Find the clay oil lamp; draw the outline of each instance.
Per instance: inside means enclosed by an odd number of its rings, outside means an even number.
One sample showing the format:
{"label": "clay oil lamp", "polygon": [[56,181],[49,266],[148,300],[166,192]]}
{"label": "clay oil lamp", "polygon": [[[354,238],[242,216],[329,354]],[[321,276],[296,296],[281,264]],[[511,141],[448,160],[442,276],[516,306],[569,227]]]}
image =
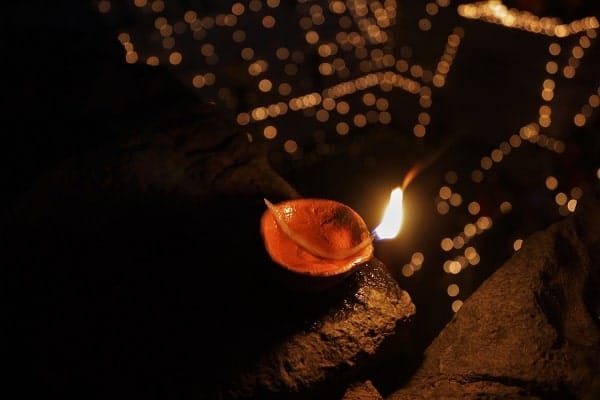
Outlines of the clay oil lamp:
{"label": "clay oil lamp", "polygon": [[362,217],[350,207],[335,200],[315,198],[305,198],[284,201],[274,204],[265,199],[266,209],[261,218],[260,229],[266,250],[270,257],[282,270],[288,283],[292,282],[295,289],[318,291],[331,287],[363,266],[374,257],[373,241],[392,238],[399,232],[402,220],[402,189],[396,188],[392,193],[381,224],[371,232]]}

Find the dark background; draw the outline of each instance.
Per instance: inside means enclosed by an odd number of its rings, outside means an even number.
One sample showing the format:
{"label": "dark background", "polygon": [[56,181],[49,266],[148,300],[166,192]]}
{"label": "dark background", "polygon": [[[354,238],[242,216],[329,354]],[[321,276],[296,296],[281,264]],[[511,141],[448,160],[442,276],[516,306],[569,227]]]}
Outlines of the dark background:
{"label": "dark background", "polygon": [[[458,26],[464,34],[443,88],[432,88],[432,105],[427,111],[419,105],[417,96],[398,89],[388,92],[375,87],[369,91],[390,102],[391,124],[370,123],[361,128],[351,126],[352,114],[369,109],[361,101],[361,91],[346,97],[353,111],[345,116],[332,113],[329,121],[323,123],[299,111],[242,127],[235,124],[237,113],[311,92],[363,75],[352,52],[345,54],[349,77],[320,76],[316,46],[305,43],[298,21],[320,2],[286,2],[275,8],[262,4],[261,11],[243,13],[235,28],[217,25],[209,29],[202,40],[193,39],[189,30],[173,36],[185,62],[171,66],[152,22],[159,15],[165,15],[172,24],[183,19],[185,10],[194,10],[201,16],[215,17],[230,12],[232,2],[172,1],[160,13],[128,2],[112,2],[109,12],[99,12],[106,3],[58,1],[4,5],[3,72],[3,143],[1,147],[3,195],[0,205],[7,220],[19,199],[39,177],[72,155],[80,154],[148,125],[152,121],[175,111],[182,97],[196,96],[202,101],[216,103],[220,117],[234,128],[249,134],[257,146],[264,145],[273,166],[304,196],[338,199],[356,209],[373,228],[378,222],[391,189],[398,185],[414,165],[427,164],[405,193],[405,224],[398,238],[376,244],[376,254],[390,269],[402,288],[411,294],[419,312],[415,324],[415,348],[423,348],[453,315],[452,301],[465,299],[514,252],[513,243],[569,214],[556,203],[555,194],[579,188],[584,195],[598,190],[600,159],[600,122],[596,106],[583,127],[573,125],[573,117],[593,94],[600,95],[600,55],[596,38],[592,38],[573,79],[556,73],[554,98],[546,103],[540,97],[550,43],[559,42],[564,50],[556,60],[561,66],[568,62],[568,51],[582,37],[582,33],[559,39],[460,17],[456,11],[460,2],[452,2],[432,16],[425,13],[426,2],[398,2],[397,19],[389,31],[395,40],[385,51],[430,70],[434,70],[450,33]],[[482,171],[483,181],[473,182],[471,172],[480,168],[480,160],[525,125],[537,121],[541,104],[552,106],[552,125],[543,133],[565,144],[565,151],[559,154],[525,141],[487,171]],[[516,1],[505,4],[542,15],[555,16],[567,21],[591,15],[600,16],[596,1]],[[445,252],[439,246],[443,238],[452,238],[480,216],[490,217],[494,225],[461,248]],[[443,262],[461,255],[465,247],[474,246],[482,261],[455,274],[444,272]],[[295,77],[286,76],[273,51],[283,45],[304,55]],[[247,73],[248,63],[238,56],[242,47],[253,47],[256,55],[273,65],[262,77],[252,77]],[[462,196],[462,202],[443,216],[436,209],[440,187],[446,185]],[[262,78],[294,84],[290,96],[259,92],[256,84]],[[138,62],[126,63],[124,48],[116,36],[124,31],[130,34],[139,57]],[[318,27],[322,41],[333,41],[339,28],[331,17]],[[424,138],[416,137],[412,130],[423,110],[432,117]],[[416,251],[424,255],[424,264],[409,277],[401,272]],[[214,43],[220,61],[210,65],[198,50],[203,43]],[[215,85],[195,89],[191,77],[211,72],[217,76]],[[278,20],[273,32],[260,28],[260,18],[270,13]],[[262,138],[262,128],[271,123],[279,132],[273,141]],[[246,42],[233,43],[231,33],[236,28],[245,29]],[[346,136],[336,135],[335,124],[348,121],[351,128]],[[142,60],[152,54],[162,59],[159,67],[146,66]],[[428,32],[418,29],[417,20],[428,17],[433,26]],[[299,145],[294,154],[284,152],[284,143],[291,138]],[[547,176],[557,177],[559,184],[553,191],[544,186]],[[461,289],[457,297],[449,297],[445,289],[454,282]],[[481,210],[475,217],[466,210],[469,203],[479,202]],[[504,215],[499,208],[503,201],[511,202],[512,211]],[[391,389],[393,383],[381,376],[381,387]]]}

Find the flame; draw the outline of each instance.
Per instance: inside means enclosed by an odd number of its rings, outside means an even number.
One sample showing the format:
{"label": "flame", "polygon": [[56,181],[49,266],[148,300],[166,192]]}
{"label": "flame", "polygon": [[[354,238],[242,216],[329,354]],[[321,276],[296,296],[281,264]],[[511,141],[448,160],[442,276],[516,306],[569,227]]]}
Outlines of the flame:
{"label": "flame", "polygon": [[391,193],[389,202],[385,210],[381,223],[375,228],[373,232],[376,239],[391,239],[397,236],[401,228],[403,220],[403,209],[402,205],[403,197],[403,192],[401,188],[397,186]]}

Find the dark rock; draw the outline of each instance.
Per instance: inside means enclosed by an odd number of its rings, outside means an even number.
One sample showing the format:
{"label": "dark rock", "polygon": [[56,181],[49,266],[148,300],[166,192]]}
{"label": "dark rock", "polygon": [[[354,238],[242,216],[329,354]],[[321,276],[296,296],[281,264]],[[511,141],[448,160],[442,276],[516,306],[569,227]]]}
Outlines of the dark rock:
{"label": "dark rock", "polygon": [[600,371],[600,300],[598,293],[600,278],[600,203],[595,199],[586,199],[590,202],[580,201],[577,213],[529,237],[518,252],[480,286],[427,349],[423,363],[407,385],[389,396],[389,400],[446,398],[475,399],[585,399],[598,398],[598,378]]}
{"label": "dark rock", "polygon": [[366,358],[373,355],[383,340],[395,333],[399,322],[406,320],[415,313],[415,307],[407,292],[400,289],[383,264],[374,259],[344,281],[335,295],[327,294],[329,308],[326,312],[314,320],[309,327],[292,333],[263,353],[254,364],[234,378],[232,385],[227,393],[234,398],[242,397],[265,398],[272,396],[279,399],[287,394],[296,393],[298,397],[312,398],[320,391],[323,384],[328,385],[327,392],[332,391],[331,382],[345,382]]}

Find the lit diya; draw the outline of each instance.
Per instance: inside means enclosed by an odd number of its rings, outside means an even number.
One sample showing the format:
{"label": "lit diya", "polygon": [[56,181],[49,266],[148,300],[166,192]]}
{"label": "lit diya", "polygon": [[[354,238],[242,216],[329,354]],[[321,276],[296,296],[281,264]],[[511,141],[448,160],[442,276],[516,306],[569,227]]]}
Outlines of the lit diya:
{"label": "lit diya", "polygon": [[334,200],[314,198],[288,200],[273,204],[265,199],[267,207],[261,218],[260,227],[266,250],[273,261],[297,277],[302,277],[311,284],[317,284],[316,289],[328,287],[349,275],[372,258],[374,250],[373,240],[394,238],[400,230],[402,219],[402,189],[396,188],[392,193],[381,224],[371,233],[363,219],[353,208]]}

